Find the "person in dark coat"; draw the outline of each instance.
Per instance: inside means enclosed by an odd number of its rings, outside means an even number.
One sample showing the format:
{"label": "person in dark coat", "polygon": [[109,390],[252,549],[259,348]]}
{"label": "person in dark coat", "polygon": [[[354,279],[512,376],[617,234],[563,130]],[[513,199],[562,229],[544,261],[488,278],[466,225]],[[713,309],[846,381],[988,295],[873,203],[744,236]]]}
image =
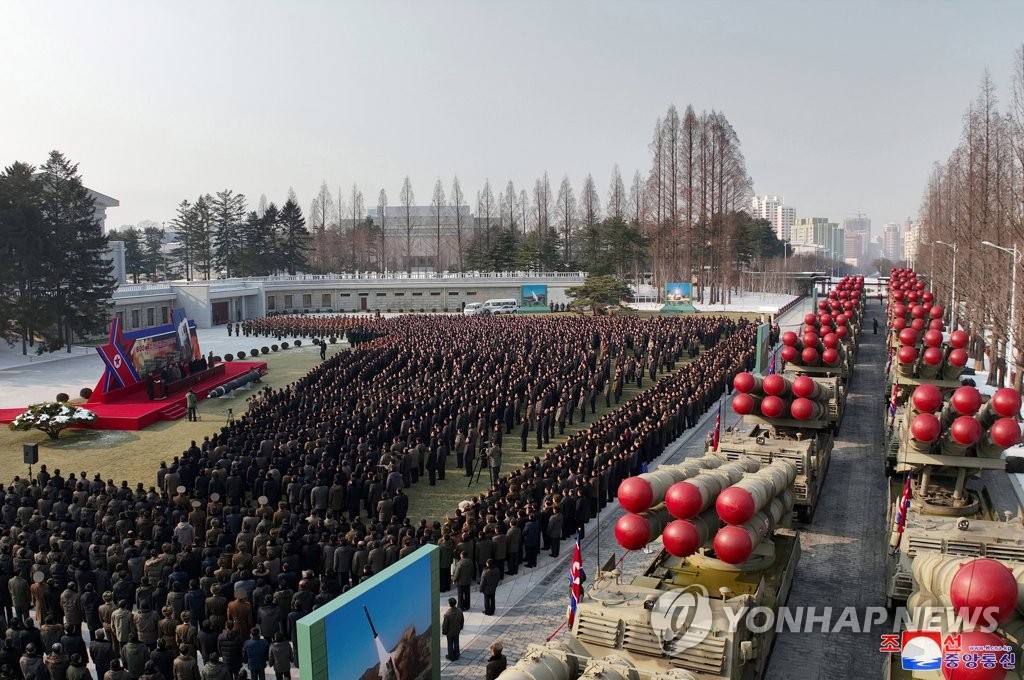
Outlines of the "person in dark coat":
{"label": "person in dark coat", "polygon": [[94,632],[92,641],[88,644],[88,653],[89,657],[96,669],[96,676],[101,679],[110,668],[111,661],[115,658],[113,647],[111,643],[106,639],[103,629]]}
{"label": "person in dark coat", "polygon": [[501,575],[493,559],[488,559],[482,572],[480,578],[480,591],[484,597],[484,615],[494,615],[496,606],[495,598],[498,585],[501,579]]}
{"label": "person in dark coat", "polygon": [[173,679],[173,663],[176,655],[173,651],[169,649],[165,640],[161,638],[158,640],[156,648],[150,654],[150,660],[155,666],[158,672],[169,680]]}
{"label": "person in dark coat", "polygon": [[456,598],[449,598],[448,602],[449,607],[445,612],[442,618],[442,634],[446,636],[447,646],[447,651],[446,658],[451,661],[457,661],[460,657],[459,635],[464,627],[464,616],[461,610],[457,606],[457,602]]}
{"label": "person in dark coat", "polygon": [[242,641],[234,627],[233,623],[228,622],[224,631],[218,638],[217,645],[218,654],[233,676],[236,676],[241,669],[243,664],[242,653]]}
{"label": "person in dark coat", "polygon": [[244,643],[242,653],[243,659],[249,671],[249,676],[254,680],[266,680],[266,668],[268,664],[270,645],[268,641],[262,638],[258,628],[254,628],[251,632],[250,639]]}
{"label": "person in dark coat", "polygon": [[499,641],[492,644],[489,649],[491,653],[486,665],[486,680],[496,680],[507,667],[507,660],[503,653],[503,644]]}

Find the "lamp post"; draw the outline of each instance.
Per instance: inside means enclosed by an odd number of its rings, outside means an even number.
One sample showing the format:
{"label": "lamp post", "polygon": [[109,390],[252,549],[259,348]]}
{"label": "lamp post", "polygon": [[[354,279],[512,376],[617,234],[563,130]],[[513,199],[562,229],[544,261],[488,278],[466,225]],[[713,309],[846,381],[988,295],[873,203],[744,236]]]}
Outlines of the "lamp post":
{"label": "lamp post", "polygon": [[952,248],[952,277],[950,311],[950,330],[956,330],[957,325],[956,290],[957,258],[958,247],[956,243],[949,243],[937,239],[934,243]]}
{"label": "lamp post", "polygon": [[1015,242],[1012,249],[1000,246],[984,239],[981,244],[1012,254],[1011,291],[1010,320],[1009,329],[1007,335],[1007,348],[1006,353],[1007,357],[1008,371],[1011,375],[1014,361],[1015,343],[1016,307],[1016,274],[1019,256],[1017,245]]}

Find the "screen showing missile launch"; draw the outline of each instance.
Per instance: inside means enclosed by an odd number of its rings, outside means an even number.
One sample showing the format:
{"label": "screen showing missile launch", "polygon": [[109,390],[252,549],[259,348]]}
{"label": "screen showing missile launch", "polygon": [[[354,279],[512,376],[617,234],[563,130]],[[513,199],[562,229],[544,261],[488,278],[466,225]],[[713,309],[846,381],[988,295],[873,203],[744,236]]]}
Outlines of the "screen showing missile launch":
{"label": "screen showing missile launch", "polygon": [[316,610],[299,622],[300,674],[304,680],[430,680],[439,677],[439,598],[435,546],[426,546]]}

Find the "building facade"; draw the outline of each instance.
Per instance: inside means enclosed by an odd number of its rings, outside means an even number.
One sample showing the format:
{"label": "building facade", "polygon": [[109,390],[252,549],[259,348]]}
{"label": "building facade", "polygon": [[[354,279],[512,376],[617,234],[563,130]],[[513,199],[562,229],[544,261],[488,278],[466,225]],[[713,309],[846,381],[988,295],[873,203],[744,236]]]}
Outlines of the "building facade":
{"label": "building facade", "polygon": [[792,229],[796,220],[796,212],[795,207],[784,205],[784,199],[777,196],[756,196],[752,196],[751,208],[753,217],[759,219],[766,219],[771,222],[777,237],[784,241],[792,242]]}
{"label": "building facade", "polygon": [[913,266],[917,259],[920,244],[921,234],[921,223],[908,218],[904,225],[903,252],[903,260],[908,263],[908,266]]}
{"label": "building facade", "polygon": [[[383,269],[391,271],[444,271],[459,267],[458,259],[460,232],[464,251],[475,231],[474,219],[467,204],[456,209],[453,205],[442,207],[439,215],[433,206],[410,206],[408,212],[404,206],[387,206],[383,214],[375,207],[368,210],[367,216],[378,229],[383,225],[384,237]],[[343,220],[342,229],[348,229],[350,224]],[[440,252],[437,246],[440,237]]]}
{"label": "building facade", "polygon": [[902,259],[903,253],[903,249],[901,231],[900,225],[896,223],[888,223],[883,227],[882,244],[882,256],[891,261],[896,262]]}
{"label": "building facade", "polygon": [[831,222],[825,217],[798,218],[792,228],[792,242],[796,248],[797,244],[804,247],[803,252],[816,252],[828,258],[841,261],[845,260],[845,232],[837,223]]}

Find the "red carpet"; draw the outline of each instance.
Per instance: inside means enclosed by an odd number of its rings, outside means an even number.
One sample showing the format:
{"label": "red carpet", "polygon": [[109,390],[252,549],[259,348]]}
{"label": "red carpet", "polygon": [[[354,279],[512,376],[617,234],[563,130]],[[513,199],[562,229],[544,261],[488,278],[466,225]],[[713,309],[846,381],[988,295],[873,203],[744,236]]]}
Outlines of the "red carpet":
{"label": "red carpet", "polygon": [[[186,391],[182,390],[169,395],[164,401],[150,401],[144,390],[135,392],[108,403],[90,402],[81,406],[97,414],[97,420],[87,426],[93,429],[116,430],[141,430],[160,420],[176,420],[186,416]],[[200,401],[206,400],[209,391],[255,369],[265,374],[267,370],[267,363],[256,361],[235,361],[224,363],[225,372],[197,384],[193,388]],[[23,408],[0,409],[0,423],[9,423],[27,409]],[[225,419],[218,413],[216,416],[207,415],[207,419],[219,422]],[[204,410],[201,405],[199,411],[202,416]]]}

